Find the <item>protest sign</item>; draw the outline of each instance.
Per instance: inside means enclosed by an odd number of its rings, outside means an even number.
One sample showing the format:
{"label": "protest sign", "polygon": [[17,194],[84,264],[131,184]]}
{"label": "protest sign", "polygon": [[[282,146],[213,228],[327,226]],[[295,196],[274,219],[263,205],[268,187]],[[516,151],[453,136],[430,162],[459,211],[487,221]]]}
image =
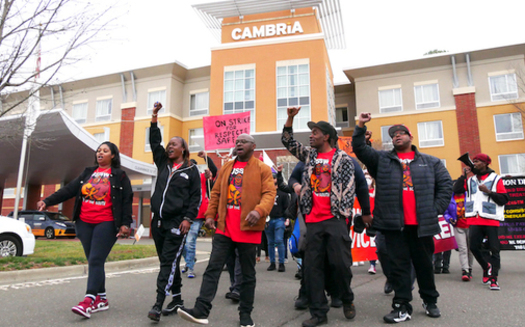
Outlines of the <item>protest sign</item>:
{"label": "protest sign", "polygon": [[439,219],[439,224],[441,228],[441,233],[434,235],[434,244],[435,248],[434,253],[438,253],[443,252],[457,248],[457,243],[455,237],[453,226],[451,224],[447,223],[444,217],[440,216]]}
{"label": "protest sign", "polygon": [[505,205],[504,212],[505,220],[500,223],[499,234],[499,238],[501,246],[501,250],[525,250],[525,176],[517,176],[515,177],[503,177],[503,182],[510,199],[508,203]]}
{"label": "protest sign", "polygon": [[[364,261],[377,260],[375,237],[369,237],[366,233],[366,228],[361,234],[355,233],[352,225],[350,232],[350,236],[353,241],[352,244],[352,258],[354,262],[359,261]],[[354,202],[353,217],[362,214],[362,210],[357,197]],[[371,210],[373,210],[373,195],[370,199],[371,206]]]}
{"label": "protest sign", "polygon": [[243,112],[243,113],[215,116],[203,117],[203,127],[205,143],[205,150],[207,151],[219,149],[227,149],[235,146],[235,141],[240,134],[250,134],[250,112]]}

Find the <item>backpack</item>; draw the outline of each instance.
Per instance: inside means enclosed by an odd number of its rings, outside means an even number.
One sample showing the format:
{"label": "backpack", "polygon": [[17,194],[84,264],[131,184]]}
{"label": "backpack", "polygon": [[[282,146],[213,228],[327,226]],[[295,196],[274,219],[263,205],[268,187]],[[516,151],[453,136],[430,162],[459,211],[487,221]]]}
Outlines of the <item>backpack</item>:
{"label": "backpack", "polygon": [[301,213],[299,213],[297,218],[294,223],[294,227],[291,235],[289,239],[288,238],[290,252],[293,256],[298,258],[302,258],[306,247],[306,225],[303,217]]}

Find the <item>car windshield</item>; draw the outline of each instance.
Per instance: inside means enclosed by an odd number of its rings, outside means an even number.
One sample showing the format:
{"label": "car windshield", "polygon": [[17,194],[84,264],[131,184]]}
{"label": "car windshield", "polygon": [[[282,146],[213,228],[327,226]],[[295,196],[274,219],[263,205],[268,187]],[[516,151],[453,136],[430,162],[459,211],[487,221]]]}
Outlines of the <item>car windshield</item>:
{"label": "car windshield", "polygon": [[50,219],[58,221],[70,221],[68,217],[60,213],[47,213],[47,215]]}

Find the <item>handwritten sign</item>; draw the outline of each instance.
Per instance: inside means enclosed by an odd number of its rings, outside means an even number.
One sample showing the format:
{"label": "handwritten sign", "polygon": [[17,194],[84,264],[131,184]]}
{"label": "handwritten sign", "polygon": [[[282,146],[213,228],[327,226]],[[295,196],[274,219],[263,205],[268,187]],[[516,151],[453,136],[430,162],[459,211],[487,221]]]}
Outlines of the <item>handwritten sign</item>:
{"label": "handwritten sign", "polygon": [[215,116],[203,117],[203,124],[205,143],[205,151],[220,149],[227,149],[235,146],[235,141],[240,134],[250,134],[250,112],[243,112],[243,113]]}

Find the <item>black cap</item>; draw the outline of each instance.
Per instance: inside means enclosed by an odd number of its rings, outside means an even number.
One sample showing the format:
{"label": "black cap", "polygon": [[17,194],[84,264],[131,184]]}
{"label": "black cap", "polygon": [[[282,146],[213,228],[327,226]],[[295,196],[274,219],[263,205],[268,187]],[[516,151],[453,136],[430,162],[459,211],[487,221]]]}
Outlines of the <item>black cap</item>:
{"label": "black cap", "polygon": [[395,132],[399,131],[403,131],[407,133],[410,137],[411,136],[411,132],[410,131],[405,125],[401,124],[396,124],[398,125],[394,125],[389,128],[388,133],[391,138],[393,138]]}
{"label": "black cap", "polygon": [[312,121],[311,121],[307,123],[307,125],[311,130],[315,127],[316,127],[323,132],[324,135],[328,134],[333,142],[336,142],[338,139],[337,132],[335,128],[332,125],[325,121],[320,121],[316,123]]}

